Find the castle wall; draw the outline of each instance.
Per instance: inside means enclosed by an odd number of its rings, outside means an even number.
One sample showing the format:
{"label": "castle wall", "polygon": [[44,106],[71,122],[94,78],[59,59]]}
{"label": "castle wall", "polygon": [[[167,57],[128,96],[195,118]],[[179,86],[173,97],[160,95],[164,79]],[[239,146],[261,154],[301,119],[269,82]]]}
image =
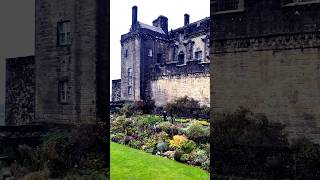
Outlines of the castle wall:
{"label": "castle wall", "polygon": [[[103,0],[94,1],[58,0],[36,0],[36,38],[35,45],[36,75],[36,120],[40,121],[60,123],[70,123],[91,122],[97,119],[99,109],[106,109],[106,105],[108,92],[107,69],[107,58],[106,53],[107,49],[103,43],[106,43],[106,26],[105,11],[106,7]],[[59,46],[57,42],[58,22],[70,21],[71,37],[71,45],[65,45]],[[67,80],[67,102],[59,102],[59,82]]]}
{"label": "castle wall", "polygon": [[300,137],[305,136],[316,142],[320,143],[320,74],[319,70],[320,64],[320,35],[315,28],[319,26],[320,8],[320,4],[311,4],[291,6],[283,6],[280,1],[272,1],[272,3],[266,3],[267,1],[262,0],[258,2],[245,1],[245,11],[241,11],[236,13],[215,14],[212,19],[214,38],[211,54],[213,64],[211,68],[213,82],[211,86],[212,91],[211,95],[214,112],[233,112],[240,106],[245,107],[256,113],[261,113],[266,115],[268,119],[286,124],[286,129],[291,137]]}
{"label": "castle wall", "polygon": [[34,121],[35,97],[34,99],[35,91],[35,65],[34,56],[29,56],[27,57],[10,58],[6,60],[6,93],[5,116],[5,125],[24,125]]}
{"label": "castle wall", "polygon": [[170,102],[180,97],[188,96],[193,98],[199,101],[201,105],[205,105],[210,106],[210,74],[190,74],[186,75],[164,76],[157,78],[159,79],[151,81],[152,93],[152,97],[155,102],[155,106],[162,106],[169,102]]}

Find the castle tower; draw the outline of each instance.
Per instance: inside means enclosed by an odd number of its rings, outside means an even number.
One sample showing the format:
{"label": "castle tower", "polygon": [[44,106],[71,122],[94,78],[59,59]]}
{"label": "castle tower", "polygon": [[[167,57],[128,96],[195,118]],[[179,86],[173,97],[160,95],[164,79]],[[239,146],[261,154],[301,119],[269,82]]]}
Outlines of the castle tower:
{"label": "castle tower", "polygon": [[35,47],[36,81],[35,116],[36,121],[60,123],[75,123],[92,122],[103,118],[107,114],[108,90],[108,69],[107,52],[106,9],[106,0],[100,0],[94,1],[76,0],[36,0],[36,32]]}

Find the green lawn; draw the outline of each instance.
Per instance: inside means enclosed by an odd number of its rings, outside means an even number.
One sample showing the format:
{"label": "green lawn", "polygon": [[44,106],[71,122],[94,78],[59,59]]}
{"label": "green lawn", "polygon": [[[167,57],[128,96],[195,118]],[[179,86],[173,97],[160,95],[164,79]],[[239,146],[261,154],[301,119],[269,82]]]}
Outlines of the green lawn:
{"label": "green lawn", "polygon": [[116,143],[110,142],[111,163],[110,170],[110,176],[111,180],[210,180],[209,173],[199,168],[190,166],[171,160],[165,158],[152,155],[145,152],[127,147]]}

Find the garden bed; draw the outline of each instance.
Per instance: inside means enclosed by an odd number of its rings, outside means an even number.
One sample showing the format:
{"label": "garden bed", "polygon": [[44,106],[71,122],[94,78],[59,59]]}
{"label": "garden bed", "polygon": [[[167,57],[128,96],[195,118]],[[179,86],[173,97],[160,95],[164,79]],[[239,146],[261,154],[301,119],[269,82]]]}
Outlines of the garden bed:
{"label": "garden bed", "polygon": [[111,141],[126,145],[136,149],[142,150],[151,154],[161,156],[184,163],[195,166],[200,166],[202,169],[209,170],[210,164],[210,146],[209,142],[210,136],[210,125],[206,120],[186,119],[176,119],[172,124],[170,119],[168,117],[166,122],[163,117],[154,115],[134,115],[130,117],[120,116],[113,116],[111,120]]}

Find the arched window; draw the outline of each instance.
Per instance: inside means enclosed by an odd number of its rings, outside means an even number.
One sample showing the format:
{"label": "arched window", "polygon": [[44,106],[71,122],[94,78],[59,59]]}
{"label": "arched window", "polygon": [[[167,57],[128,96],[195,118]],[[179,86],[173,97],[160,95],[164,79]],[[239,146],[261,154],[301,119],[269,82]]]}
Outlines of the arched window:
{"label": "arched window", "polygon": [[178,64],[184,64],[185,55],[181,50],[178,55]]}

